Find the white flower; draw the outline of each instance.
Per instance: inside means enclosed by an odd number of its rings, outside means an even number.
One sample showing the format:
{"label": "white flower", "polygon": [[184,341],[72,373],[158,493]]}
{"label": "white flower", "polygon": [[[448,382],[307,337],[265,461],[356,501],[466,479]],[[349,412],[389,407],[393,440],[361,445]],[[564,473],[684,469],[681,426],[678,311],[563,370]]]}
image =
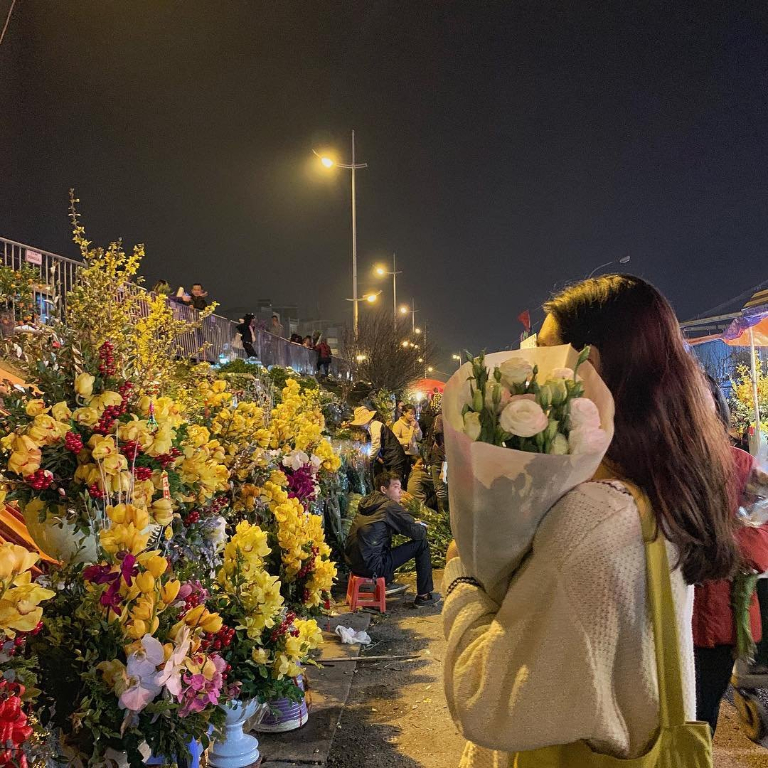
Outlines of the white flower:
{"label": "white flower", "polygon": [[575,398],[570,403],[570,422],[571,430],[592,429],[596,429],[600,427],[600,416],[596,404],[587,398]]}
{"label": "white flower", "polygon": [[503,382],[511,388],[513,385],[525,383],[533,374],[533,368],[524,358],[515,357],[504,361],[499,367],[502,377]]}
{"label": "white flower", "polygon": [[226,521],[222,516],[218,516],[215,521],[217,525],[212,530],[210,536],[210,541],[214,546],[216,551],[220,551],[227,540]]}
{"label": "white flower", "polygon": [[472,441],[476,441],[479,437],[481,432],[480,415],[479,413],[468,411],[464,416],[464,432]]}
{"label": "white flower", "polygon": [[569,453],[569,444],[567,438],[559,432],[554,438],[550,446],[549,453],[552,455],[565,455]]}
{"label": "white flower", "polygon": [[509,404],[505,407],[500,416],[499,423],[504,431],[520,437],[531,437],[541,432],[548,427],[549,421],[541,406],[533,400],[526,396],[512,397]]}
{"label": "white flower", "polygon": [[287,454],[283,459],[283,465],[295,471],[299,469],[306,464],[309,463],[309,456],[304,452],[299,450],[295,450]]}
{"label": "white flower", "polygon": [[141,712],[160,692],[162,687],[158,682],[160,675],[156,669],[164,660],[164,652],[163,645],[155,638],[146,633],[141,641],[142,649],[131,654],[127,659],[126,672],[129,682],[129,687],[120,695],[119,702],[120,709],[127,709],[133,712]]}
{"label": "white flower", "polygon": [[572,430],[568,439],[571,454],[592,454],[601,453],[607,450],[609,442],[607,433],[603,430],[599,428],[579,428],[581,429]]}
{"label": "white flower", "polygon": [[561,367],[559,368],[555,368],[550,372],[549,377],[551,379],[565,379],[574,380],[574,370],[570,368],[566,367]]}
{"label": "white flower", "polygon": [[[510,401],[512,396],[508,389],[501,384],[489,382],[486,387],[486,391],[485,404],[486,408],[492,412],[497,413],[501,411]],[[498,389],[499,393],[499,401],[498,405],[494,404],[493,397],[494,391]]]}

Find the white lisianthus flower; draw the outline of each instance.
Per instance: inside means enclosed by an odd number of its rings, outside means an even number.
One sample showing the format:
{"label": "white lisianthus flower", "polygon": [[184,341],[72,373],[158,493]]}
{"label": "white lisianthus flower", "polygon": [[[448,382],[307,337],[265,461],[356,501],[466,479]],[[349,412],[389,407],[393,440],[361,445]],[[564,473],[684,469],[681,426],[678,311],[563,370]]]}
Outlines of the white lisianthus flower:
{"label": "white lisianthus flower", "polygon": [[514,357],[503,362],[499,367],[503,382],[510,388],[514,385],[524,383],[533,375],[533,368],[524,358]]}
{"label": "white lisianthus flower", "polygon": [[560,368],[555,368],[550,372],[549,377],[551,379],[559,379],[570,380],[574,379],[574,370],[570,368],[566,367],[558,367]]}
{"label": "white lisianthus flower", "polygon": [[[485,404],[486,408],[492,412],[497,413],[501,411],[510,401],[512,396],[508,389],[501,384],[489,382],[486,388]],[[499,391],[499,404],[494,403],[494,391]]]}
{"label": "white lisianthus flower", "polygon": [[554,455],[567,455],[570,451],[568,440],[563,434],[559,433],[554,438],[551,445],[550,444],[549,454]]}
{"label": "white lisianthus flower", "polygon": [[575,398],[570,403],[570,420],[571,430],[581,430],[583,429],[592,430],[600,428],[600,417],[598,409],[594,402],[586,398]]}
{"label": "white lisianthus flower", "polygon": [[606,450],[609,444],[607,433],[603,430],[599,428],[581,428],[571,431],[568,440],[571,454],[591,454],[600,453]]}
{"label": "white lisianthus flower", "polygon": [[539,404],[527,396],[517,396],[511,398],[509,403],[501,413],[499,420],[501,428],[506,432],[519,437],[531,437],[548,428],[549,421],[547,416]]}
{"label": "white lisianthus flower", "polygon": [[473,441],[477,441],[481,432],[480,413],[469,411],[464,416],[464,433]]}

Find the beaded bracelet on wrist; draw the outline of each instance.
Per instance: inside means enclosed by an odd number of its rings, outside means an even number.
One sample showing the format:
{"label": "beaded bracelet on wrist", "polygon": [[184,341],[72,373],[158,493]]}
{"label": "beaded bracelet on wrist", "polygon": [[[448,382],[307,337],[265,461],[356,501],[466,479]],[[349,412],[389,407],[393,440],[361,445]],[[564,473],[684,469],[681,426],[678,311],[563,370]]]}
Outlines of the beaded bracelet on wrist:
{"label": "beaded bracelet on wrist", "polygon": [[460,576],[453,580],[447,589],[446,596],[450,595],[456,588],[459,584],[463,583],[471,585],[482,589],[482,584],[476,579],[472,577],[468,576]]}

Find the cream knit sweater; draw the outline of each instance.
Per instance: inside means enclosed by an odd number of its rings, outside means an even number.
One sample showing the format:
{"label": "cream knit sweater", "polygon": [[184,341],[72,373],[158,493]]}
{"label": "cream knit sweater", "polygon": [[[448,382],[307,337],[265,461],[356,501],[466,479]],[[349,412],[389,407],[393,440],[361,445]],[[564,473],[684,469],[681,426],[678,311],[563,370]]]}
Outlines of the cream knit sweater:
{"label": "cream knit sweater", "polygon": [[[531,554],[513,579],[502,605],[495,604],[479,587],[460,583],[445,601],[443,615],[448,647],[445,663],[445,689],[451,715],[468,741],[459,768],[505,768],[512,765],[509,753],[586,739],[595,750],[623,758],[641,756],[658,728],[658,690],[652,628],[646,607],[645,558],[638,510],[633,499],[619,482],[592,482],[581,485],[558,502],[539,526]],[[696,717],[691,620],[693,592],[684,582],[679,569],[671,573],[679,637],[687,719]],[[458,557],[446,565],[444,589],[457,577],[466,574]],[[676,561],[672,546],[667,545],[671,564]]]}

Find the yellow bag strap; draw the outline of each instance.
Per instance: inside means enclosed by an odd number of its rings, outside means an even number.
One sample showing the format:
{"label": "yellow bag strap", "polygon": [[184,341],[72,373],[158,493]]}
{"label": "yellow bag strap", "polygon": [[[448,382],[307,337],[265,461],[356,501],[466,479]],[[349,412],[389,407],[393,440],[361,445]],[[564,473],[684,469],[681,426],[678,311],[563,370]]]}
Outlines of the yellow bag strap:
{"label": "yellow bag strap", "polygon": [[639,487],[619,477],[605,466],[601,466],[595,476],[595,480],[612,479],[619,480],[633,497],[639,510],[645,547],[647,599],[650,610],[654,635],[660,706],[660,721],[663,728],[681,726],[686,722],[680,655],[677,633],[677,625],[665,538],[659,532],[649,499]]}

